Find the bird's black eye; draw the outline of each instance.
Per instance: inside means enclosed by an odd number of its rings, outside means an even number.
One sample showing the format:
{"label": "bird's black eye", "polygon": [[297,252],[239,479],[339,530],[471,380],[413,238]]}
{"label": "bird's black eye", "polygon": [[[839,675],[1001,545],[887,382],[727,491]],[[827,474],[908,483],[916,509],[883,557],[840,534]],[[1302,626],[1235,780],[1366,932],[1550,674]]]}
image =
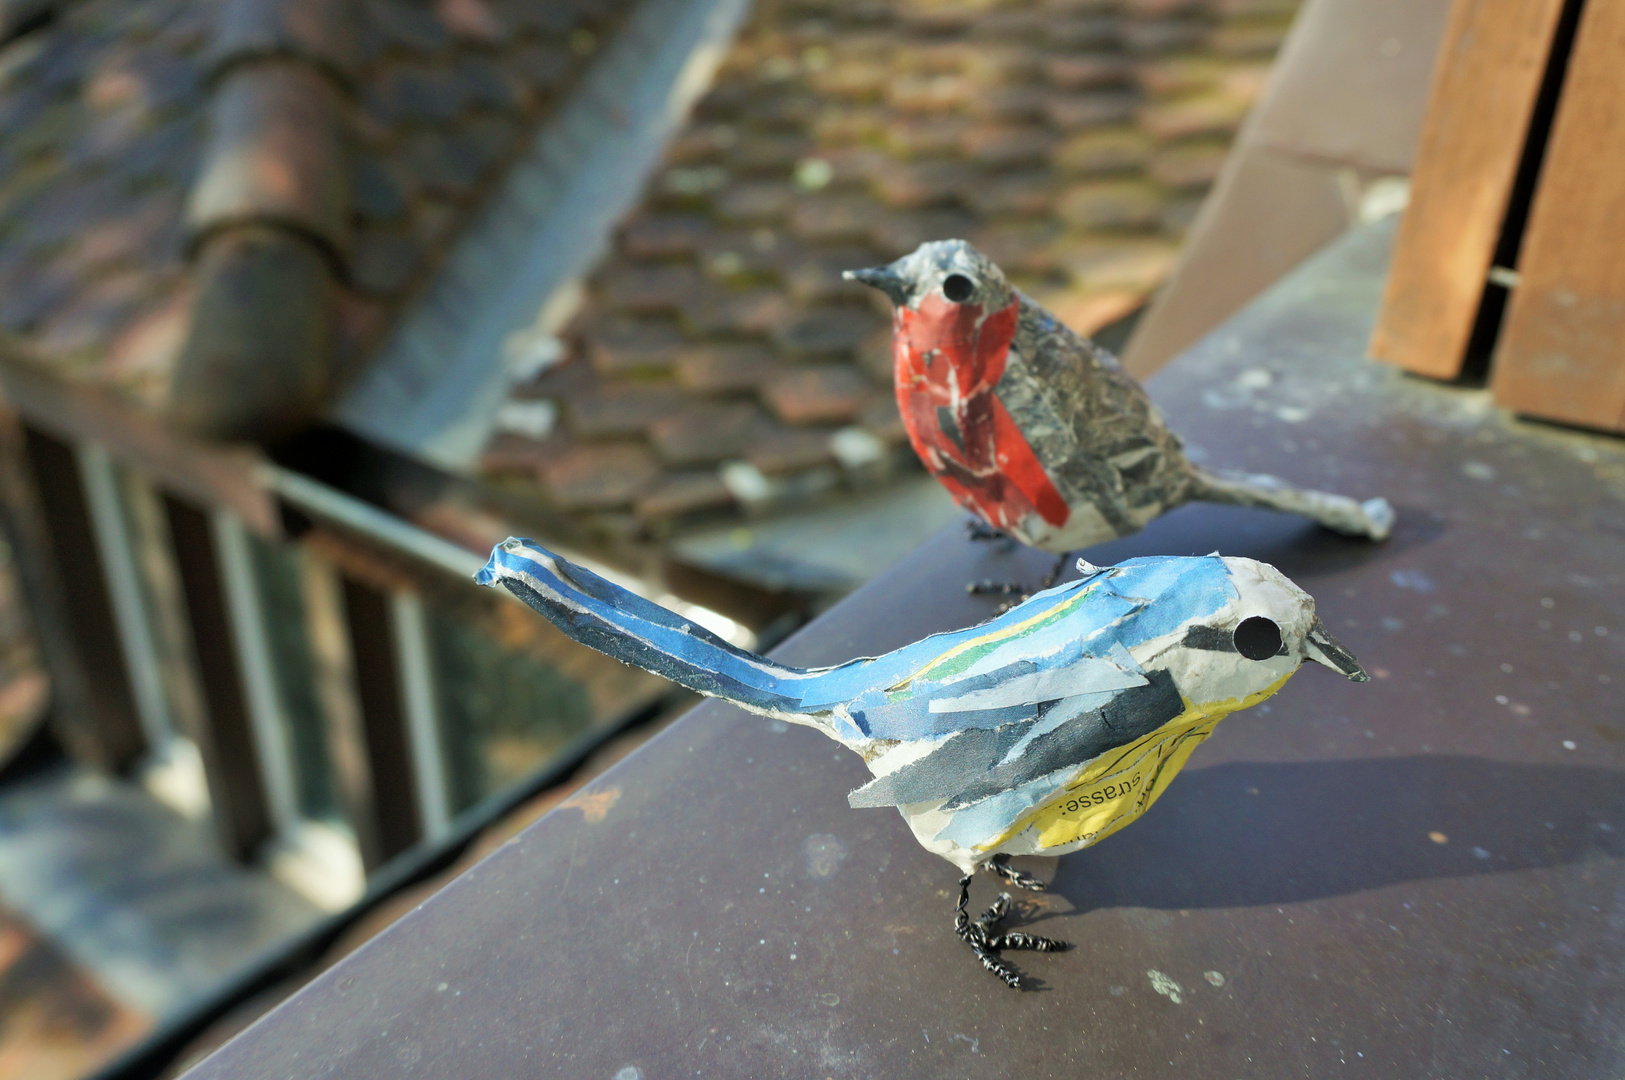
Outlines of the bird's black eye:
{"label": "bird's black eye", "polygon": [[964,275],[955,273],[947,276],[942,283],[942,290],[945,297],[951,302],[960,303],[970,299],[975,290],[975,286],[971,279]]}
{"label": "bird's black eye", "polygon": [[1279,627],[1270,619],[1258,615],[1244,620],[1233,631],[1232,639],[1238,653],[1250,660],[1263,661],[1278,654],[1283,643]]}

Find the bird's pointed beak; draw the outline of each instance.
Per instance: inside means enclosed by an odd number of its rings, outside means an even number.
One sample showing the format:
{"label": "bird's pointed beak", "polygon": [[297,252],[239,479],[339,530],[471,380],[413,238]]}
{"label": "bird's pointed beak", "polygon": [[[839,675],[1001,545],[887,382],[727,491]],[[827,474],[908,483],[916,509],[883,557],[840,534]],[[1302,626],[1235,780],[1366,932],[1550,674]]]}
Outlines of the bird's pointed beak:
{"label": "bird's pointed beak", "polygon": [[843,276],[846,280],[855,281],[877,289],[887,295],[896,306],[906,306],[910,296],[910,289],[908,281],[889,266],[882,266],[873,268],[844,271]]}
{"label": "bird's pointed beak", "polygon": [[1316,616],[1305,642],[1306,657],[1344,675],[1351,681],[1364,682],[1370,681],[1370,677],[1351,653],[1329,633],[1320,618]]}

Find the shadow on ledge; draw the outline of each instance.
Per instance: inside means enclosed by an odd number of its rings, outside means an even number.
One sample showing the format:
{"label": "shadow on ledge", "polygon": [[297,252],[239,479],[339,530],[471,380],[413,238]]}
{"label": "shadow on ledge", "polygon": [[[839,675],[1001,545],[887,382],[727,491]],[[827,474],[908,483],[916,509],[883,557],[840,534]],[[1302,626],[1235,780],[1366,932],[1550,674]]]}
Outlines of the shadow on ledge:
{"label": "shadow on ledge", "polygon": [[1172,910],[1294,903],[1419,880],[1501,873],[1625,855],[1625,773],[1580,766],[1519,765],[1475,757],[1437,755],[1290,764],[1237,763],[1184,772],[1132,831],[1061,860],[1051,889],[1082,910],[1122,906]]}

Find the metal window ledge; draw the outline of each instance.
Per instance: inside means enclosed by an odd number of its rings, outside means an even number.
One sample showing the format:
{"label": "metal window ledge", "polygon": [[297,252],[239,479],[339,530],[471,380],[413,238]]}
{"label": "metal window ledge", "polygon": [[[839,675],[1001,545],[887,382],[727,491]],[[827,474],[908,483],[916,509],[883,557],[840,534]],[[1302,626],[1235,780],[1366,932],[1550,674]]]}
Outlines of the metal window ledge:
{"label": "metal window ledge", "polygon": [[[1333,1074],[1363,1063],[1369,1075],[1478,1074],[1520,1077],[1617,1075],[1625,1014],[1609,1006],[1625,946],[1614,922],[1625,881],[1625,726],[1617,708],[1625,667],[1625,444],[1508,420],[1480,392],[1427,384],[1362,358],[1384,271],[1392,221],[1353,233],[1290,276],[1152,382],[1172,423],[1217,463],[1396,501],[1401,522],[1391,543],[1365,546],[1265,512],[1191,506],[1088,556],[1101,564],[1139,553],[1221,551],[1269,559],[1316,595],[1325,618],[1376,677],[1361,687],[1307,670],[1267,705],[1228,719],[1144,820],[1095,848],[1034,869],[1055,878],[1027,925],[1077,943],[1067,954],[1019,957],[1043,991],[1015,995],[982,972],[949,930],[953,870],[916,846],[895,813],[848,810],[844,794],[865,779],[860,761],[810,732],[703,705],[200,1065],[196,1079],[302,1076],[314,1067],[347,1077],[1000,1076],[1278,1077]],[[779,651],[797,664],[841,661],[987,616],[966,580],[1039,574],[1048,557],[969,546],[950,528],[901,566],[854,594]]]}

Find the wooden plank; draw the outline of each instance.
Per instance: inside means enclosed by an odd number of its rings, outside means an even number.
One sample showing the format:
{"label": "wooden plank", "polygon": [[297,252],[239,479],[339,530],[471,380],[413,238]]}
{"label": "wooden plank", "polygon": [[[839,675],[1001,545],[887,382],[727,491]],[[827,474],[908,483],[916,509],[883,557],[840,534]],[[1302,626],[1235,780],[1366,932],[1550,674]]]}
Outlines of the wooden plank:
{"label": "wooden plank", "polygon": [[1511,198],[1564,0],[1456,0],[1446,27],[1413,172],[1410,203],[1400,227],[1385,295],[1369,350],[1377,358],[1434,378],[1451,378],[1460,373]]}
{"label": "wooden plank", "polygon": [[371,767],[367,750],[365,724],[355,680],[355,666],[344,603],[343,579],[337,569],[317,552],[307,547],[300,561],[301,587],[316,695],[321,710],[334,790],[340,807],[354,833],[364,868],[370,872],[382,862],[374,805]]}
{"label": "wooden plank", "polygon": [[90,763],[115,771],[132,765],[147,746],[135,700],[77,460],[72,446],[25,424],[24,441],[33,485],[37,493],[47,542],[46,557],[55,568],[68,629],[82,663],[83,688],[89,711],[88,739],[79,742],[76,748],[89,751]]}
{"label": "wooden plank", "polygon": [[1620,254],[1620,224],[1625,221],[1625,4],[1593,0],[1584,9],[1540,184],[1533,205],[1520,264],[1521,281],[1513,295],[1494,361],[1492,385],[1497,402],[1527,415],[1611,430],[1625,429],[1625,263]]}
{"label": "wooden plank", "polygon": [[302,562],[303,590],[317,689],[327,724],[327,739],[339,801],[355,833],[363,864],[369,873],[416,842],[422,834],[387,593],[340,570],[317,549],[307,545]]}
{"label": "wooden plank", "polygon": [[217,829],[224,851],[240,861],[251,861],[274,830],[260,771],[248,706],[209,513],[173,495],[165,495],[164,502],[190,628],[205,708],[202,726],[190,732],[202,755]]}
{"label": "wooden plank", "polygon": [[348,575],[344,579],[344,601],[372,783],[379,861],[386,861],[416,843],[422,833],[400,672],[388,594]]}
{"label": "wooden plank", "polygon": [[31,628],[51,683],[49,724],[62,745],[79,760],[102,761],[102,748],[96,734],[83,657],[73,635],[56,562],[51,556],[50,541],[25,447],[25,435],[18,416],[8,408],[0,404],[0,524],[11,547],[19,590],[26,606]]}

